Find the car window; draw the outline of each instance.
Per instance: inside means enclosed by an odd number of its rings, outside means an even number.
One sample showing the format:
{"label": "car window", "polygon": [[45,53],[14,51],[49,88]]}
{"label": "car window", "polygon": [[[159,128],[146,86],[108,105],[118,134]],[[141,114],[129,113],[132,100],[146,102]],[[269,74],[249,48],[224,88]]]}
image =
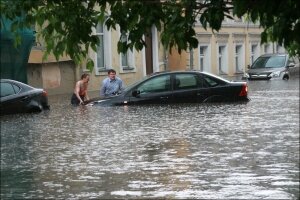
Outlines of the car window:
{"label": "car window", "polygon": [[285,65],[286,60],[286,56],[282,55],[278,56],[262,57],[257,58],[257,59],[253,64],[251,68],[277,68],[284,67]]}
{"label": "car window", "polygon": [[270,57],[267,62],[266,65],[267,69],[268,67],[275,68],[284,67],[286,59],[286,57],[284,56],[272,56],[274,57]]}
{"label": "car window", "polygon": [[227,83],[223,81],[213,77],[209,76],[203,75],[203,86],[206,87],[212,87],[221,86],[226,84]]}
{"label": "car window", "polygon": [[198,88],[199,86],[200,81],[199,80],[199,76],[195,74],[176,74],[175,77],[175,85],[174,89],[176,90],[187,89],[191,89]]}
{"label": "car window", "polygon": [[0,94],[1,92],[1,97],[3,97],[15,94],[16,93],[12,84],[4,82],[2,83],[1,84],[1,88],[0,92],[1,90]]}
{"label": "car window", "polygon": [[268,57],[261,57],[257,58],[251,67],[251,68],[255,69],[256,68],[264,68],[266,63],[268,59]]}
{"label": "car window", "polygon": [[19,86],[12,84],[16,94],[19,93],[19,92],[21,89]]}
{"label": "car window", "polygon": [[140,92],[140,94],[151,93],[161,92],[170,91],[171,89],[170,79],[170,75],[161,75],[163,76],[158,76],[151,79],[143,83],[139,86],[137,88]]}

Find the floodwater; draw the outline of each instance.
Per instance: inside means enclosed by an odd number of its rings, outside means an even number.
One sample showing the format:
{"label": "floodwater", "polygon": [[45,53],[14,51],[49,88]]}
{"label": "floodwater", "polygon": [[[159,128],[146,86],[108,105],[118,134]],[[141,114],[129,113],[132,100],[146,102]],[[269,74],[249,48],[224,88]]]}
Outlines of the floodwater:
{"label": "floodwater", "polygon": [[73,107],[69,105],[69,95],[49,96],[51,110],[36,114],[25,114],[1,116],[1,199],[132,199],[167,199],[230,199],[299,199],[299,79],[285,81],[249,81],[249,103],[209,104],[118,107]]}

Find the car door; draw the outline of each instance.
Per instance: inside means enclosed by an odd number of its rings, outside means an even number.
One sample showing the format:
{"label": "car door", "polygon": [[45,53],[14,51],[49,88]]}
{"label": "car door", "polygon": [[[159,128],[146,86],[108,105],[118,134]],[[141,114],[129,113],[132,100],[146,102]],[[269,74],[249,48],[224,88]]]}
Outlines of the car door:
{"label": "car door", "polygon": [[162,74],[164,75],[159,75],[146,80],[137,86],[131,91],[129,92],[130,96],[128,104],[164,104],[171,103],[172,101],[171,80],[171,75],[169,74]]}
{"label": "car door", "polygon": [[22,98],[23,98],[22,94],[21,96],[17,93],[19,93],[21,89],[19,86],[6,82],[1,82],[1,88],[0,92],[1,98],[1,114],[15,113],[22,112],[24,108],[24,104]]}
{"label": "car door", "polygon": [[201,78],[200,74],[196,73],[178,73],[176,74],[175,74],[172,80],[173,86],[173,102],[180,103],[192,103],[203,102],[204,98],[205,100],[209,94],[209,89],[203,87],[203,81]]}
{"label": "car door", "polygon": [[236,90],[229,86],[231,85],[224,81],[209,75],[204,74],[202,75],[203,83],[203,87],[207,88],[207,91],[210,91],[207,93],[206,100],[205,98],[204,102],[222,102],[227,101],[232,98],[232,97],[236,91]]}

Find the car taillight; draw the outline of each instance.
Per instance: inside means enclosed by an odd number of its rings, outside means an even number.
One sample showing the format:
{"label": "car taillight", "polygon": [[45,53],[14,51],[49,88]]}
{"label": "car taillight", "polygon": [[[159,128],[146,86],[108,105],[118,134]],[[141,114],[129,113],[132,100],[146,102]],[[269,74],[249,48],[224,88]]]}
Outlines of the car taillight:
{"label": "car taillight", "polygon": [[247,96],[248,88],[247,83],[244,83],[241,90],[239,94],[239,96]]}
{"label": "car taillight", "polygon": [[43,90],[42,95],[46,97],[48,96],[48,95],[47,91]]}

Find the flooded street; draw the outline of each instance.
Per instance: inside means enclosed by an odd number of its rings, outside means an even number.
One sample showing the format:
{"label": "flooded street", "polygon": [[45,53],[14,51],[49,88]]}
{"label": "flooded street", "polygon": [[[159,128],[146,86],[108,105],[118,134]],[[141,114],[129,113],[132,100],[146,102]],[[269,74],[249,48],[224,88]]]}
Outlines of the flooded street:
{"label": "flooded street", "polygon": [[285,81],[248,81],[250,102],[246,103],[208,104],[117,107],[71,107],[70,102],[70,95],[49,96],[49,100],[51,107],[50,111],[34,114],[25,114],[1,116],[1,199],[44,199],[48,198],[59,199],[122,199],[126,198],[145,199],[193,199],[299,199],[299,79]]}

